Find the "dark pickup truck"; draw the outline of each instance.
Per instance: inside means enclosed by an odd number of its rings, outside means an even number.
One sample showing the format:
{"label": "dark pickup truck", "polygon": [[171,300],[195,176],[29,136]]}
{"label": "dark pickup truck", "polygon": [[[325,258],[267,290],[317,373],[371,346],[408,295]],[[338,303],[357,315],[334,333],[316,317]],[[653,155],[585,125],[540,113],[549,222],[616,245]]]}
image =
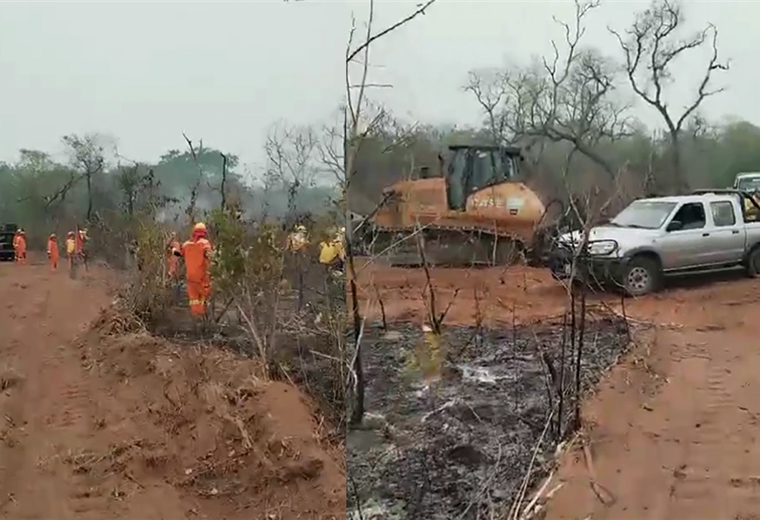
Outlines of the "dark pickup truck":
{"label": "dark pickup truck", "polygon": [[15,258],[15,254],[13,246],[13,239],[19,227],[15,224],[0,224],[0,262],[12,262]]}

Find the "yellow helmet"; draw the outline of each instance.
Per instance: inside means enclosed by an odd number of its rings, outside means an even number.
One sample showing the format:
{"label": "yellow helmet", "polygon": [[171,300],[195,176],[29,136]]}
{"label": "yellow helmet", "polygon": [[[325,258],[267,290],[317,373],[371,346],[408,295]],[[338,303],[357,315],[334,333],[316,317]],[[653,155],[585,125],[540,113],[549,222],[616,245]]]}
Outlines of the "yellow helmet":
{"label": "yellow helmet", "polygon": [[195,224],[193,228],[194,231],[206,231],[206,226],[204,223],[200,222],[199,222]]}

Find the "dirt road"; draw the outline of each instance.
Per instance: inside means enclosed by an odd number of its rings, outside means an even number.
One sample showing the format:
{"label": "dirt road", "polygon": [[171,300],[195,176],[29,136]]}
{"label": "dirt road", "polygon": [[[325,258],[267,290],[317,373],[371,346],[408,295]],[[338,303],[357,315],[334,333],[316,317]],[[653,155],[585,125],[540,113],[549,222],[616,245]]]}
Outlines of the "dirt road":
{"label": "dirt road", "polygon": [[[638,348],[604,380],[599,391],[585,406],[584,414],[591,465],[578,445],[565,456],[548,490],[562,483],[547,506],[547,520],[663,520],[686,518],[756,519],[760,508],[760,445],[757,434],[760,423],[760,348],[760,281],[730,274],[678,281],[662,293],[625,303],[628,316],[659,324],[652,344]],[[566,294],[544,271],[522,268],[506,270],[434,270],[433,279],[443,309],[453,300],[447,322],[472,324],[478,312],[490,324],[536,321],[563,312]],[[427,281],[423,271],[368,266],[362,272],[363,300],[375,317],[379,316],[381,299],[389,322],[395,319],[421,320],[426,307],[422,293]],[[593,298],[620,309],[620,298],[606,295]]]}
{"label": "dirt road", "polygon": [[[760,359],[757,338],[760,328],[756,324],[729,331],[697,331],[693,329],[661,332],[648,360],[650,370],[660,378],[655,379],[630,362],[617,367],[585,410],[586,423],[590,429],[589,442],[596,483],[609,494],[605,505],[593,490],[587,458],[578,451],[566,457],[554,482],[565,484],[548,504],[548,520],[619,520],[708,518],[740,520],[756,519],[760,506],[760,486],[758,428],[760,424],[760,407],[758,403]],[[754,318],[760,317],[760,312],[754,310]]]}
{"label": "dirt road", "polygon": [[[109,273],[95,270],[81,280],[71,281],[64,273],[50,274],[45,267],[0,264],[0,291],[3,308],[0,317],[0,519],[128,519],[139,518],[192,519],[217,518],[339,518],[345,499],[345,476],[336,460],[317,444],[310,410],[293,387],[257,381],[252,367],[223,353],[183,352],[142,332],[124,336],[114,333],[118,327],[104,317],[101,331],[84,331],[112,299],[103,281]],[[268,409],[273,400],[278,403],[275,412]]]}
{"label": "dirt road", "polygon": [[[437,305],[441,311],[450,306],[446,320],[448,324],[473,324],[479,314],[484,323],[525,323],[561,315],[567,304],[567,291],[549,275],[548,270],[516,266],[511,268],[473,269],[433,269],[431,278],[437,294]],[[678,279],[669,282],[667,290],[661,293],[637,299],[625,299],[625,313],[631,317],[642,320],[654,319],[659,323],[669,323],[703,325],[708,322],[725,328],[743,324],[748,318],[743,312],[744,308],[760,301],[760,281],[748,280],[739,271],[706,276]],[[419,321],[425,316],[427,296],[423,296],[427,283],[423,270],[398,268],[369,264],[359,267],[361,299],[370,316],[378,319],[384,309],[388,321],[404,320]],[[621,311],[621,300],[619,296],[609,294],[589,295],[589,304],[604,303]]]}

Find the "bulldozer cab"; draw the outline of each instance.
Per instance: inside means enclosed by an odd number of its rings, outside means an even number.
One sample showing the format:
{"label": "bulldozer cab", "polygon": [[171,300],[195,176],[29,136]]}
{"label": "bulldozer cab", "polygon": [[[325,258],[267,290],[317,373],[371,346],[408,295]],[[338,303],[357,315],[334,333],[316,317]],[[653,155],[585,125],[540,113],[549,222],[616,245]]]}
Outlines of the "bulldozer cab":
{"label": "bulldozer cab", "polygon": [[450,210],[464,211],[467,203],[467,198],[472,194],[484,188],[516,179],[522,157],[519,148],[513,147],[460,145],[449,147],[448,167],[443,170],[446,181],[448,206]]}

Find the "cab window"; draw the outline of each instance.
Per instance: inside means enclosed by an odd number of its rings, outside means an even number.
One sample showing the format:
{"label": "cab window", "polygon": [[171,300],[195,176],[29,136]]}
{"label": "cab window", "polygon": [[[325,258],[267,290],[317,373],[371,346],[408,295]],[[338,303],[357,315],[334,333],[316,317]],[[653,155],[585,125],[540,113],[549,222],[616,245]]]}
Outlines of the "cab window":
{"label": "cab window", "polygon": [[681,222],[681,230],[691,230],[704,228],[706,224],[706,218],[704,206],[702,203],[685,203],[676,213],[672,220]]}
{"label": "cab window", "polygon": [[733,204],[728,201],[722,201],[720,202],[714,202],[710,203],[710,206],[714,224],[717,227],[732,226],[736,224],[736,218]]}

